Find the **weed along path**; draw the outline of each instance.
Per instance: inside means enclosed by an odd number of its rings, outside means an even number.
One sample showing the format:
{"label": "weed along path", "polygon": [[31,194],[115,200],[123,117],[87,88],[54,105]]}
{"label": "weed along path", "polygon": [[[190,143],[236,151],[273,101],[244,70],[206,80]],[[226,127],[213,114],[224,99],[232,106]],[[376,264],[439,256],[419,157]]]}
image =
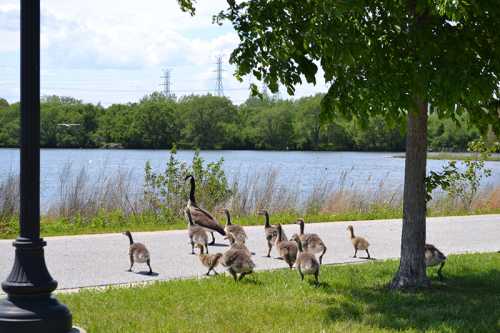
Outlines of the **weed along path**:
{"label": "weed along path", "polygon": [[[151,252],[151,265],[155,274],[151,276],[146,274],[149,268],[143,264],[136,264],[133,272],[128,272],[128,238],[121,234],[111,234],[53,237],[47,237],[46,260],[50,271],[59,284],[59,289],[65,289],[133,283],[149,281],[204,276],[206,269],[191,252],[186,230],[155,232],[137,232],[133,234],[135,241],[144,243]],[[353,248],[348,237],[347,226],[353,224],[356,235],[365,237],[370,243],[370,254],[377,259],[398,258],[400,249],[401,220],[379,220],[375,221],[340,222],[328,223],[306,223],[305,233],[318,233],[323,239],[328,249],[323,259],[324,264],[360,262],[367,260],[353,258]],[[475,216],[428,218],[427,231],[427,242],[435,245],[446,254],[472,252],[495,252],[500,250],[500,215],[479,215]],[[275,259],[277,255],[275,248],[271,253],[271,258],[264,257],[267,251],[263,226],[244,227],[249,237],[247,247],[256,254],[252,257],[259,271],[288,267],[284,261]],[[14,254],[11,240],[0,240],[0,270],[1,280],[6,278],[12,266]],[[297,225],[285,225],[284,230],[289,237],[299,229]],[[224,245],[209,246],[210,253],[223,252],[228,248]],[[226,243],[220,235],[216,235],[217,244]],[[358,256],[365,257],[364,251],[359,251]],[[223,272],[223,268],[219,266],[216,271]]]}

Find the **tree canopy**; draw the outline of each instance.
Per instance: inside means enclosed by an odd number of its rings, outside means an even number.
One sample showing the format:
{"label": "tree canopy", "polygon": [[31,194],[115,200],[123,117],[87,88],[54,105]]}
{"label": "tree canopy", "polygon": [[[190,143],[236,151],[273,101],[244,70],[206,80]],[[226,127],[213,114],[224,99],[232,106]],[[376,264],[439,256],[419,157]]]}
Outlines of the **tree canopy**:
{"label": "tree canopy", "polygon": [[273,93],[279,84],[284,85],[290,94],[294,94],[295,86],[304,82],[315,83],[319,70],[330,87],[323,101],[323,117],[332,118],[335,113],[366,119],[368,114],[380,114],[389,120],[400,120],[408,110],[414,108],[416,96],[432,105],[431,113],[436,113],[440,116],[454,118],[469,110],[471,121],[483,129],[491,125],[500,128],[498,119],[500,58],[500,5],[490,1],[354,1],[332,0],[284,1],[253,0],[240,2],[228,1],[228,8],[217,16],[217,22],[230,21],[241,40],[229,60],[236,65],[238,79],[250,74],[266,82]]}

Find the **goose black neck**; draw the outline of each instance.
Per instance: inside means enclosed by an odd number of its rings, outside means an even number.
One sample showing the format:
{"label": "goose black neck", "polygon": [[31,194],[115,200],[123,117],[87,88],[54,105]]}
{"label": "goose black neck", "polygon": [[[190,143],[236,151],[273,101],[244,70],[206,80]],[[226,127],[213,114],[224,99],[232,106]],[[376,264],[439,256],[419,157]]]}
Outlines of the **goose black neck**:
{"label": "goose black neck", "polygon": [[282,229],[280,225],[278,228],[278,242],[281,242],[282,240]]}
{"label": "goose black neck", "polygon": [[301,239],[297,239],[296,241],[298,248],[299,252],[303,252],[303,249],[302,244],[300,240]]}
{"label": "goose black neck", "polygon": [[267,211],[264,213],[265,217],[265,225],[266,227],[270,227],[269,215]]}
{"label": "goose black neck", "polygon": [[196,204],[195,195],[195,182],[194,177],[191,176],[190,179],[190,194],[189,198],[192,204]]}
{"label": "goose black neck", "polygon": [[225,210],[225,212],[227,220],[227,225],[231,225],[232,224],[231,219],[231,218],[230,214],[228,210]]}
{"label": "goose black neck", "polygon": [[192,220],[192,217],[189,210],[187,210],[186,213],[188,220],[189,225],[191,226],[195,225],[194,224]]}
{"label": "goose black neck", "polygon": [[304,233],[304,222],[302,221],[299,222],[300,230],[300,234],[303,235]]}
{"label": "goose black neck", "polygon": [[355,238],[354,232],[352,228],[350,230],[351,238]]}
{"label": "goose black neck", "polygon": [[129,240],[131,246],[134,242],[131,234],[129,233],[127,233],[127,235],[129,239]]}

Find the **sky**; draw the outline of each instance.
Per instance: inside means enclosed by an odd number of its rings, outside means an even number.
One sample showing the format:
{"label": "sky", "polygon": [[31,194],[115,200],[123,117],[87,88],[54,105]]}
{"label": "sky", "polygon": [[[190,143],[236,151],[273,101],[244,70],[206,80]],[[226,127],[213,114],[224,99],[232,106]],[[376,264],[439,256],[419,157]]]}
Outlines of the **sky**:
{"label": "sky", "polygon": [[[224,94],[236,104],[242,103],[249,95],[248,87],[251,82],[262,85],[251,76],[241,83],[233,78],[234,68],[228,64],[229,55],[238,44],[238,37],[228,23],[221,26],[212,23],[212,16],[224,8],[227,0],[198,0],[197,13],[194,17],[180,11],[176,0],[93,0],[79,1],[57,0],[41,0],[42,10],[41,31],[41,95],[51,95],[70,96],[88,102],[106,104],[136,102],[147,94],[161,90],[163,70],[169,69],[171,74],[171,90],[176,95],[215,93],[217,56],[223,56],[223,80]],[[0,97],[12,102],[19,101],[19,60],[20,44],[19,17],[20,13],[19,0],[0,0]],[[305,84],[298,87],[294,98],[326,91],[322,78],[318,76],[318,86]],[[281,88],[281,98],[288,98],[285,91]]]}

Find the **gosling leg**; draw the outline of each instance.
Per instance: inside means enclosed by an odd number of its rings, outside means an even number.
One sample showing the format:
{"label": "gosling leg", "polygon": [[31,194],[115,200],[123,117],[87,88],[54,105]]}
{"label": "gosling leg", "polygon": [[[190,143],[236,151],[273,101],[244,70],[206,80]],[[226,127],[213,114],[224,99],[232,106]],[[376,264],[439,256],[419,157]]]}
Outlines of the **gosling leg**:
{"label": "gosling leg", "polygon": [[442,280],[444,279],[444,277],[441,272],[443,267],[445,264],[445,262],[442,262],[437,272],[439,279]]}
{"label": "gosling leg", "polygon": [[130,268],[127,270],[130,272],[132,272],[132,268],[134,264],[134,261],[132,253],[130,256]]}
{"label": "gosling leg", "polygon": [[316,271],[314,275],[315,277],[315,281],[316,285],[319,285],[319,271]]}
{"label": "gosling leg", "polygon": [[235,282],[239,281],[237,279],[237,275],[235,271],[231,268],[228,270],[233,277]]}
{"label": "gosling leg", "polygon": [[269,241],[268,244],[268,251],[267,256],[269,259],[271,251],[272,247],[272,245]]}
{"label": "gosling leg", "polygon": [[153,273],[150,263],[150,259],[147,260],[147,264],[149,268],[149,270],[148,275],[152,275]]}
{"label": "gosling leg", "polygon": [[214,245],[215,243],[215,239],[214,234],[215,233],[211,232],[212,241],[208,244],[210,245]]}
{"label": "gosling leg", "polygon": [[371,259],[370,254],[367,248],[366,251],[368,260],[369,259]]}

